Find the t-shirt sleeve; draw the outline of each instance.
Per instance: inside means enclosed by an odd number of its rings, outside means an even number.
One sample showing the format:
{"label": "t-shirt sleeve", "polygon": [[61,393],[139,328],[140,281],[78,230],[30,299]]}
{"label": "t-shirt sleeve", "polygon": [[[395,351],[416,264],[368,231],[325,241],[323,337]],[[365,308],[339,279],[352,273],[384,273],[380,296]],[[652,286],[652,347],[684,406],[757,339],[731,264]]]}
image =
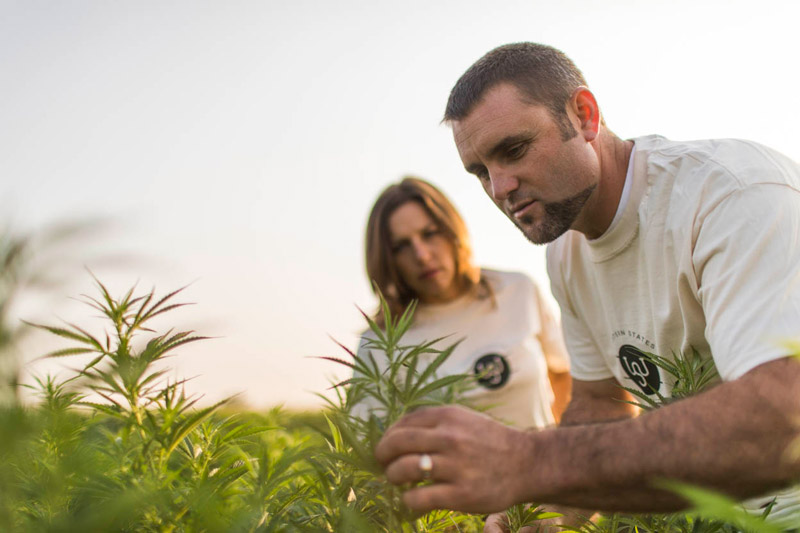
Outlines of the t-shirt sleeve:
{"label": "t-shirt sleeve", "polygon": [[571,303],[567,293],[561,268],[554,248],[551,244],[547,250],[547,268],[553,294],[559,306],[561,313],[561,325],[563,333],[563,338],[569,357],[571,367],[570,372],[574,379],[586,381],[595,381],[615,377],[606,363],[599,349],[590,334],[587,326]]}
{"label": "t-shirt sleeve", "polygon": [[731,193],[696,223],[694,247],[692,261],[698,285],[698,295],[706,317],[706,337],[722,380],[736,379],[760,364],[787,356],[788,351],[783,343],[800,335],[800,214],[800,193],[788,186],[776,184],[758,184]]}
{"label": "t-shirt sleeve", "polygon": [[538,338],[547,363],[548,370],[554,373],[559,373],[568,372],[570,368],[570,364],[563,338],[560,322],[556,316],[550,303],[544,297],[538,284],[535,282],[532,283],[534,296],[540,320],[540,330]]}

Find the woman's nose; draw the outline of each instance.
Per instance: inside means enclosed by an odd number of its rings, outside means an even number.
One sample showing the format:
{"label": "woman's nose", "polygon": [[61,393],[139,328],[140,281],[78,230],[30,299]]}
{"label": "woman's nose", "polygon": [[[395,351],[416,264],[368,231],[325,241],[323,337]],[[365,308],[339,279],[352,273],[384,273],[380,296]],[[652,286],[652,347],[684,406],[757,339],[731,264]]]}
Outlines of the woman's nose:
{"label": "woman's nose", "polygon": [[423,263],[430,259],[431,253],[430,247],[423,241],[421,240],[414,243],[414,250],[416,259],[420,262]]}

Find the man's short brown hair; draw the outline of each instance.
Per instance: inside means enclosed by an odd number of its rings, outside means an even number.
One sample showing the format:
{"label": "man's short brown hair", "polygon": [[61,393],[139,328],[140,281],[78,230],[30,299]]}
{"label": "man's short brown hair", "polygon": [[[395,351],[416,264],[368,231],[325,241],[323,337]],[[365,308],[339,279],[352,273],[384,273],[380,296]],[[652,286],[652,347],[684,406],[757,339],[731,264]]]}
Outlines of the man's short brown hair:
{"label": "man's short brown hair", "polygon": [[450,93],[443,121],[447,122],[463,120],[481,100],[488,90],[503,82],[513,84],[531,104],[539,104],[547,107],[558,124],[564,140],[574,137],[577,133],[567,118],[566,109],[567,102],[576,88],[587,85],[582,73],[564,53],[550,46],[527,42],[502,45],[490,51],[471,66],[458,80]]}

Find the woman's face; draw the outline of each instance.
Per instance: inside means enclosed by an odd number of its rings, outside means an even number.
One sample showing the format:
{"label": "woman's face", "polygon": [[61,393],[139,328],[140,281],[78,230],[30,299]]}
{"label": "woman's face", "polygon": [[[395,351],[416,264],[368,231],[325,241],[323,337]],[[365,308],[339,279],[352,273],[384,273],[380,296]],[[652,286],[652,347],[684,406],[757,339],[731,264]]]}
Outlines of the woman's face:
{"label": "woman's face", "polygon": [[456,298],[461,294],[456,274],[455,248],[449,239],[421,205],[413,200],[399,206],[390,216],[388,222],[393,257],[398,271],[403,280],[416,294],[420,301],[427,303],[444,303]]}

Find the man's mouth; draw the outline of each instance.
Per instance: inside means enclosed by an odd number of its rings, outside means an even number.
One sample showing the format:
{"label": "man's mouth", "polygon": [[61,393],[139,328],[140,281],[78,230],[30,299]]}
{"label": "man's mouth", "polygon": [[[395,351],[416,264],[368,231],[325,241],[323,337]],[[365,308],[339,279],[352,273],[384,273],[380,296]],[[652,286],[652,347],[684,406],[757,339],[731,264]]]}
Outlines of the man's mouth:
{"label": "man's mouth", "polygon": [[522,202],[511,207],[510,210],[511,213],[514,218],[519,219],[527,214],[530,209],[538,200],[530,200],[528,201]]}

